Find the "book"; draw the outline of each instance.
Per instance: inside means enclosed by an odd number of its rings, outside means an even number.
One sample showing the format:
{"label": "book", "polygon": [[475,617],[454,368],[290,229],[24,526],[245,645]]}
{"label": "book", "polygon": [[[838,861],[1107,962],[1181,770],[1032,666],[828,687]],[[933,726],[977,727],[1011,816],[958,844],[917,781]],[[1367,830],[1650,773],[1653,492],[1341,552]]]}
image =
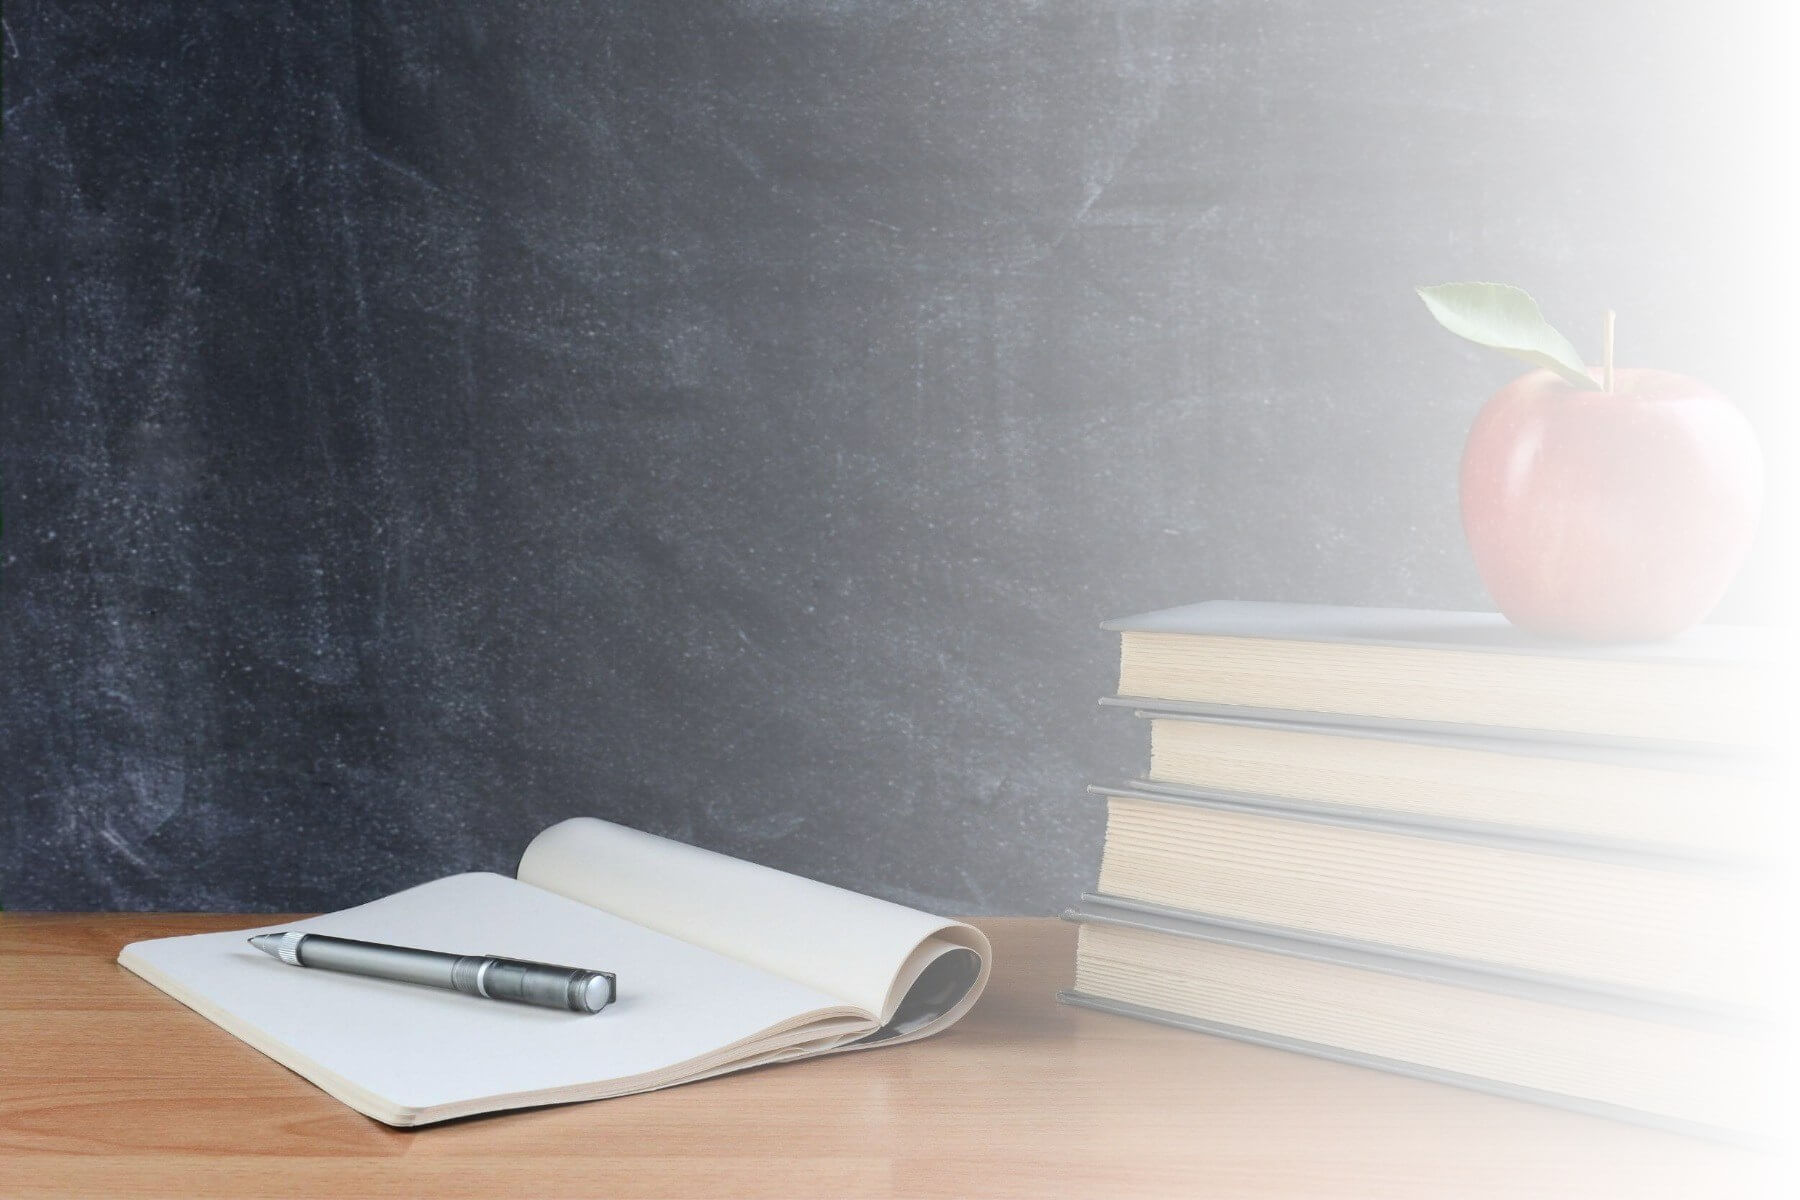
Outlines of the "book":
{"label": "book", "polygon": [[1601,1114],[1723,1136],[1770,1132],[1765,1072],[1788,979],[1781,852],[1793,820],[1782,745],[1794,718],[1792,645],[1787,632],[1710,627],[1656,645],[1592,645],[1535,638],[1492,614],[1213,601],[1106,623],[1121,634],[1118,694],[1101,702],[1134,710],[1151,731],[1148,778],[1093,789],[1108,805],[1099,885],[1070,916],[1081,923],[1073,1004]]}
{"label": "book", "polygon": [[[514,877],[482,872],[449,876],[340,912],[276,926],[136,942],[119,953],[120,964],[360,1112],[390,1125],[413,1126],[502,1109],[622,1096],[767,1064],[914,1040],[948,1028],[974,1005],[988,978],[992,952],[984,935],[971,926],[599,820],[578,818],[549,827],[530,842]],[[612,971],[618,978],[618,1000],[597,1016],[566,1013],[357,976],[285,966],[247,945],[247,935],[288,929],[465,954],[486,954]]]}
{"label": "book", "polygon": [[1766,952],[1776,932],[1764,877],[1748,869],[1690,863],[1523,838],[1456,832],[1364,817],[1306,812],[1198,793],[1111,786],[1103,789],[1109,814],[1097,890],[1109,897],[1198,914],[1244,927],[1426,959],[1453,962],[1673,1004],[1752,1013],[1766,1002],[1776,957]]}
{"label": "book", "polygon": [[1409,729],[1522,734],[1548,740],[1644,740],[1700,750],[1778,746],[1793,726],[1792,643],[1784,634],[1745,627],[1704,627],[1655,644],[1607,645],[1555,641],[1527,635],[1496,614],[1215,601],[1108,622],[1103,627],[1122,633],[1119,697],[1141,707],[1184,705],[1203,713],[1257,717],[1347,716]]}
{"label": "book", "polygon": [[1146,779],[1154,784],[1257,799],[1267,804],[1390,818],[1453,829],[1617,846],[1674,856],[1750,862],[1765,860],[1791,820],[1790,790],[1769,757],[1684,754],[1395,730],[1340,722],[1334,725],[1139,710],[1150,730],[1150,764]]}
{"label": "book", "polygon": [[1764,1028],[1710,1015],[1439,964],[1416,962],[1191,918],[1134,910],[1091,896],[1067,915],[1080,924],[1076,984],[1060,998],[1069,1003],[1255,1043],[1597,1114],[1733,1140],[1772,1140],[1776,1134]]}

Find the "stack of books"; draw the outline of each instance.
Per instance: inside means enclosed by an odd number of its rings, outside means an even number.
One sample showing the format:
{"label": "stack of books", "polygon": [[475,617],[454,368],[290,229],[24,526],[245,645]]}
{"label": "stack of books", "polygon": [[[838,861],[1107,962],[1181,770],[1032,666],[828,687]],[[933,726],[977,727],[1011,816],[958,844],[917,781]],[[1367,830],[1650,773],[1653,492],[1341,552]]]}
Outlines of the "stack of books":
{"label": "stack of books", "polygon": [[1069,916],[1080,924],[1076,983],[1065,1001],[1239,1039],[1709,1135],[1757,1135],[1775,1111],[1761,1083],[1788,939],[1773,888],[1791,805],[1777,747],[1793,730],[1785,647],[1761,630],[1706,628],[1658,646],[1607,647],[1534,641],[1496,615],[1216,602],[1108,623],[1123,635],[1119,696],[1149,726],[1150,765],[1144,778],[1100,788],[1109,816],[1098,885]]}

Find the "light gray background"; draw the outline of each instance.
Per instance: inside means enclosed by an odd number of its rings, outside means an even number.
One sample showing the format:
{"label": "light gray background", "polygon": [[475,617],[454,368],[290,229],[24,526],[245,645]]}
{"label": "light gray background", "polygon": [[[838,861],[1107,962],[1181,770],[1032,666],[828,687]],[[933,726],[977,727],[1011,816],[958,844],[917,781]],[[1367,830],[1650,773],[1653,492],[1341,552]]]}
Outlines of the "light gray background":
{"label": "light gray background", "polygon": [[[1102,822],[1082,785],[1132,770],[1142,735],[1093,703],[1112,683],[1104,617],[1215,596],[1447,607],[1483,603],[1456,524],[1455,460],[1478,402],[1515,371],[1432,327],[1412,285],[1473,276],[1525,284],[1590,352],[1603,306],[1620,309],[1622,360],[1689,371],[1736,395],[1768,432],[1792,330],[1746,300],[1745,283],[1769,279],[1767,155],[1744,153],[1775,6],[1445,2],[488,4],[7,4],[1,394],[0,895],[10,907],[334,908],[457,869],[508,869],[537,828],[592,813],[886,896],[953,911],[1053,911],[1091,879]],[[1726,612],[1753,618],[1780,606],[1766,552]]]}

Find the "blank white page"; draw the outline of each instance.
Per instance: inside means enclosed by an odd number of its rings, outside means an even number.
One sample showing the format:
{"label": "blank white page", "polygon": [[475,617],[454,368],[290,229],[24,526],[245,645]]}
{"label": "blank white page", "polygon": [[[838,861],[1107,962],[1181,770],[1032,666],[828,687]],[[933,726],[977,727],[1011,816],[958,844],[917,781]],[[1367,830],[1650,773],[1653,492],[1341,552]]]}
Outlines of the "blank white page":
{"label": "blank white page", "polygon": [[[821,1016],[839,1016],[831,1031],[874,1025],[831,997],[721,954],[693,946],[547,891],[496,874],[472,873],[437,880],[355,908],[279,926],[138,942],[122,951],[119,962],[361,1111],[390,1123],[409,1124],[472,1112],[664,1086],[725,1061],[717,1052],[775,1030],[807,1025]],[[466,954],[490,954],[616,972],[620,999],[599,1014],[583,1015],[471,997],[453,992],[285,965],[246,944],[247,935],[283,928]],[[588,1096],[531,1094],[625,1079],[636,1085],[588,1090]]]}

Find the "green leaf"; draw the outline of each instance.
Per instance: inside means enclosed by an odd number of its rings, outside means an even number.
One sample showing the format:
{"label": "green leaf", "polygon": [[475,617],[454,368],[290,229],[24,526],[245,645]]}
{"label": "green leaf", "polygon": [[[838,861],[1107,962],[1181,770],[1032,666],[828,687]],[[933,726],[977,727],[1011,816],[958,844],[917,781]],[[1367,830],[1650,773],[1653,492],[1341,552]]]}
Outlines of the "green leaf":
{"label": "green leaf", "polygon": [[1524,290],[1503,284],[1468,282],[1422,287],[1415,289],[1435,319],[1448,330],[1472,342],[1504,352],[1554,372],[1577,387],[1591,391],[1598,386],[1586,369],[1581,357],[1569,340],[1545,321],[1536,302]]}

